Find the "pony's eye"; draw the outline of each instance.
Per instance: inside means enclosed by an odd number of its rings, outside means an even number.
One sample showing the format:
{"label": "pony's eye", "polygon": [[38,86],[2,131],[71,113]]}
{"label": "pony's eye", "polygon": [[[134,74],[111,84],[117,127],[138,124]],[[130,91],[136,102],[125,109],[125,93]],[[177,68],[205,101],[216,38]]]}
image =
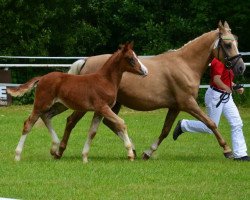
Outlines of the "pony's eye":
{"label": "pony's eye", "polygon": [[229,44],[225,44],[225,48],[227,49],[231,49],[232,45],[231,43],[227,43]]}

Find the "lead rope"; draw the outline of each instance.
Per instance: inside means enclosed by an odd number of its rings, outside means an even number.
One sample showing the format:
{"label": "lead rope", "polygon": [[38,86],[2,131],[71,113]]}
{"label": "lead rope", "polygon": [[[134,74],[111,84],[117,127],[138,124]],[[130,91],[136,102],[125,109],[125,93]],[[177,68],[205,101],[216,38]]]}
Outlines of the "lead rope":
{"label": "lead rope", "polygon": [[[220,99],[218,103],[216,104],[216,108],[218,108],[219,107],[221,103],[227,103],[228,102],[230,97],[230,93],[225,92],[220,95]],[[230,84],[230,88],[233,92],[232,83],[230,69],[228,69],[229,75]]]}

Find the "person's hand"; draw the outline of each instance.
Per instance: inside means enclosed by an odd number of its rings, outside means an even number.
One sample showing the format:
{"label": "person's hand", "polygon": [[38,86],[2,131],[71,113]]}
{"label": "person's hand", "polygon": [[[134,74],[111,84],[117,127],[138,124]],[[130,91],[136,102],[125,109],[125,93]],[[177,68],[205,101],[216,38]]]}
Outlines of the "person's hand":
{"label": "person's hand", "polygon": [[224,87],[226,88],[224,88],[227,93],[232,93],[232,91],[230,87],[226,86]]}
{"label": "person's hand", "polygon": [[244,88],[240,88],[235,91],[239,94],[243,94],[244,90]]}

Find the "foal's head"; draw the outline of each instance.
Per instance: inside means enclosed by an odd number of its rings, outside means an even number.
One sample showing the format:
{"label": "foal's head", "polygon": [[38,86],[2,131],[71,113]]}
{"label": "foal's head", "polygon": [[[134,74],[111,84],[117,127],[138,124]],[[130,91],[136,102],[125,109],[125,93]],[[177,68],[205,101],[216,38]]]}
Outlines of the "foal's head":
{"label": "foal's head", "polygon": [[219,38],[216,40],[214,48],[215,57],[216,57],[225,64],[228,69],[232,69],[233,70],[235,74],[243,74],[246,68],[242,58],[241,59],[241,54],[239,54],[238,47],[237,37],[231,33],[231,30],[227,22],[225,20],[224,25],[220,21],[218,25],[219,33]]}
{"label": "foal's head", "polygon": [[148,72],[148,70],[145,66],[139,59],[138,57],[133,50],[133,44],[132,42],[130,43],[126,43],[126,44],[122,46],[120,50],[118,50],[122,57],[121,61],[119,62],[122,62],[123,70],[129,72],[136,74],[143,75],[143,76],[147,76]]}

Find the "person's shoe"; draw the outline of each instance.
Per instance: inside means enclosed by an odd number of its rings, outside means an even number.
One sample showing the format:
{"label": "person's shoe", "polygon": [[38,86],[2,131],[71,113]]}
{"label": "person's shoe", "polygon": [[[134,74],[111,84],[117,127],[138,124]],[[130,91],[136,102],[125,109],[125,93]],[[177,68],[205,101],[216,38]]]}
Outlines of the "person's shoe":
{"label": "person's shoe", "polygon": [[234,158],[235,161],[250,161],[250,157],[248,156],[244,156],[239,158]]}
{"label": "person's shoe", "polygon": [[174,130],[173,135],[173,139],[176,140],[177,140],[177,139],[183,132],[181,128],[181,124],[182,120],[179,120]]}

